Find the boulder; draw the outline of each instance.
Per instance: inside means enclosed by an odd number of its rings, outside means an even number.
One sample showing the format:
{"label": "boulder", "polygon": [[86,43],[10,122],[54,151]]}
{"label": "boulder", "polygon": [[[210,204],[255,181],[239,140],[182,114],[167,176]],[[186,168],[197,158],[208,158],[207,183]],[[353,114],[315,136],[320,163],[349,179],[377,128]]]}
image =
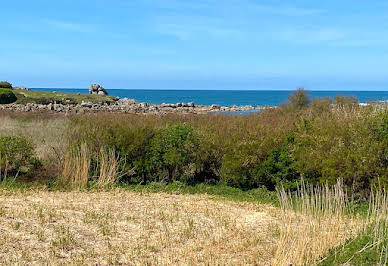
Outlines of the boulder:
{"label": "boulder", "polygon": [[121,105],[132,105],[137,103],[137,101],[133,99],[129,98],[121,98],[123,99],[118,99],[117,103]]}
{"label": "boulder", "polygon": [[106,92],[105,88],[98,84],[92,84],[89,89],[89,94],[107,95],[108,95],[107,90]]}
{"label": "boulder", "polygon": [[93,103],[89,102],[86,102],[82,101],[81,103],[81,107],[84,107],[89,108],[93,107]]}
{"label": "boulder", "polygon": [[217,110],[221,109],[221,106],[216,104],[212,104],[214,105],[211,105],[211,109],[213,110]]}

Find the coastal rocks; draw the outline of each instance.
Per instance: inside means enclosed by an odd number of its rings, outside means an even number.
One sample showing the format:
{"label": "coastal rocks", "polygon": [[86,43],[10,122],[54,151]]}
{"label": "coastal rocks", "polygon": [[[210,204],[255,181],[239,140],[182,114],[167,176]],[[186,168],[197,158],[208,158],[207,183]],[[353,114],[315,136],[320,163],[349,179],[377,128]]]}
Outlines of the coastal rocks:
{"label": "coastal rocks", "polygon": [[17,86],[19,87],[13,87],[14,90],[20,90],[29,91],[30,89],[26,87],[22,86]]}
{"label": "coastal rocks", "polygon": [[92,84],[89,89],[89,94],[107,95],[108,95],[107,90],[106,92],[105,88],[98,84]]}
{"label": "coastal rocks", "polygon": [[180,114],[202,114],[222,112],[238,112],[252,110],[261,110],[267,107],[239,106],[231,106],[229,107],[217,105],[205,106],[207,105],[196,105],[193,103],[186,103],[168,104],[164,103],[162,104],[138,103],[136,100],[128,98],[124,98],[111,102],[102,101],[98,103],[95,103],[87,101],[83,101],[79,104],[70,101],[52,102],[41,104],[35,104],[31,103],[25,104],[10,104],[0,105],[0,110],[7,110],[25,112],[37,112],[46,111],[69,114],[70,113],[76,113],[80,114],[87,113],[95,113],[102,112],[121,113],[146,114],[167,114],[171,113]]}
{"label": "coastal rocks", "polygon": [[82,101],[81,103],[81,107],[91,108],[93,105],[94,104],[90,102],[86,102]]}

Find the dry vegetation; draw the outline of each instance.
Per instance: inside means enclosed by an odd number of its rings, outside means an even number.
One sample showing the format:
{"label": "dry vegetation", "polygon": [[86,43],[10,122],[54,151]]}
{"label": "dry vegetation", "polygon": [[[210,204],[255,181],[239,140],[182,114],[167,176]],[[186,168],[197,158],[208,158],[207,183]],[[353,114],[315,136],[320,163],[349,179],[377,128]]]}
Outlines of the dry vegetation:
{"label": "dry vegetation", "polygon": [[[206,195],[184,195],[131,192],[110,186],[124,174],[132,173],[134,166],[123,168],[122,162],[130,152],[117,153],[117,148],[134,147],[132,153],[141,157],[142,138],[149,133],[146,129],[152,128],[155,134],[168,125],[178,123],[192,126],[206,141],[200,159],[206,162],[213,159],[216,174],[225,167],[224,176],[253,175],[253,166],[270,162],[282,163],[286,173],[293,173],[294,165],[286,160],[294,156],[302,162],[322,163],[330,157],[326,164],[318,165],[311,163],[302,166],[308,170],[321,169],[331,184],[338,173],[344,174],[344,180],[360,172],[359,189],[364,196],[373,183],[367,178],[381,175],[383,185],[386,170],[379,160],[386,148],[386,128],[373,125],[385,125],[377,118],[364,128],[364,116],[366,121],[380,110],[362,113],[363,109],[341,111],[336,109],[331,111],[332,118],[319,117],[310,121],[298,119],[294,113],[283,113],[277,110],[258,116],[235,117],[213,116],[197,117],[193,116],[147,117],[102,114],[98,116],[74,117],[72,122],[65,116],[0,113],[0,136],[25,136],[35,144],[37,156],[44,162],[35,179],[44,184],[41,188],[22,191],[0,188],[0,264],[138,264],[225,265],[229,264],[284,265],[312,265],[360,234],[373,235],[373,241],[363,248],[378,247],[381,265],[387,262],[387,192],[371,192],[369,215],[359,216],[349,212],[351,205],[343,183],[330,187],[301,188],[294,194],[279,190],[280,209],[268,204],[236,202]],[[39,175],[68,185],[73,191],[48,191]],[[282,142],[295,134],[298,143]],[[101,190],[84,191],[91,184]],[[116,129],[111,136],[105,136],[107,129]],[[291,189],[299,180],[290,179]],[[368,173],[379,168],[383,174]],[[69,148],[69,139],[78,143]],[[238,187],[245,184],[233,182],[229,183]],[[356,143],[346,143],[350,136]],[[306,111],[305,117],[309,118],[311,109]],[[375,129],[376,136],[370,133],[370,128]],[[332,165],[342,166],[336,170]]]}
{"label": "dry vegetation", "polygon": [[278,238],[278,224],[281,211],[269,205],[235,202],[220,200],[214,200],[207,196],[194,196],[159,194],[140,194],[116,189],[108,192],[56,192],[38,191],[18,192],[6,190],[0,190],[0,264],[28,264],[32,263],[45,264],[107,264],[116,263],[147,264],[222,264],[255,264],[266,265],[270,264],[276,249]]}

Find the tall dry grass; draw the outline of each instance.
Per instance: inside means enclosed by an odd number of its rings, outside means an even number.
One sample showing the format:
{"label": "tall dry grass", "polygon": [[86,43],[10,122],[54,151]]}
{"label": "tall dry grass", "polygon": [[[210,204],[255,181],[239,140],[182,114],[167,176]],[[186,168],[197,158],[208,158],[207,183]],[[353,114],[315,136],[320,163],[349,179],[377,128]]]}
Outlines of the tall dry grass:
{"label": "tall dry grass", "polygon": [[377,251],[379,254],[379,265],[387,265],[388,261],[388,192],[383,189],[379,189],[375,191],[372,190],[369,203],[368,220],[364,228],[366,234],[373,234],[373,242],[368,244],[368,247],[376,247]]}
{"label": "tall dry grass", "polygon": [[123,174],[120,170],[122,163],[119,157],[115,155],[115,151],[112,149],[101,149],[99,154],[97,156],[98,165],[96,170],[97,176],[92,176],[91,164],[93,153],[84,142],[80,147],[68,152],[64,157],[62,174],[61,177],[61,183],[66,184],[75,189],[80,189],[85,188],[90,180],[95,181],[95,185],[99,188],[104,188],[116,183]]}
{"label": "tall dry grass", "polygon": [[100,149],[99,160],[100,163],[99,168],[99,174],[96,178],[96,185],[100,188],[107,187],[115,183],[122,177],[124,173],[118,169],[120,169],[123,163],[118,156],[116,156],[114,149],[105,150],[107,149]]}
{"label": "tall dry grass", "polygon": [[349,197],[346,195],[342,181],[339,181],[335,186],[331,188],[327,185],[314,187],[308,187],[302,182],[301,187],[294,193],[287,192],[283,189],[278,191],[278,196],[283,214],[281,219],[279,244],[274,259],[274,265],[309,265],[313,264],[320,258],[328,254],[330,250],[343,244],[349,239],[357,235],[362,229],[363,220],[353,215],[349,215],[350,205]]}
{"label": "tall dry grass", "polygon": [[63,162],[63,168],[61,178],[61,182],[70,186],[75,189],[80,189],[85,188],[89,180],[90,166],[91,161],[89,149],[84,142],[80,147],[76,149],[65,154]]}

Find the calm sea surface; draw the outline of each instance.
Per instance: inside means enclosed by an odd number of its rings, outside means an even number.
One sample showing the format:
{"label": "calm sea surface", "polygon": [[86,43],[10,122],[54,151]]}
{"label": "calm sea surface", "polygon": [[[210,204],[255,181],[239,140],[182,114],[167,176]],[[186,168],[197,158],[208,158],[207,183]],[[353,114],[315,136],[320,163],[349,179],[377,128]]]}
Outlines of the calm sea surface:
{"label": "calm sea surface", "polygon": [[[187,102],[193,102],[197,104],[204,105],[218,104],[222,106],[241,105],[250,105],[254,106],[259,105],[264,105],[275,106],[287,100],[287,96],[293,91],[281,91],[267,90],[253,91],[209,90],[136,90],[114,89],[108,89],[108,93],[113,96],[133,98],[140,102],[145,102],[153,104]],[[311,91],[310,94],[312,98],[321,97],[329,97],[333,98],[337,95],[341,94],[347,96],[356,96],[361,103],[366,103],[372,101],[388,101],[388,91]],[[51,91],[75,93],[88,93],[88,89],[77,89],[73,88],[69,89],[49,88],[34,88],[33,90]]]}

